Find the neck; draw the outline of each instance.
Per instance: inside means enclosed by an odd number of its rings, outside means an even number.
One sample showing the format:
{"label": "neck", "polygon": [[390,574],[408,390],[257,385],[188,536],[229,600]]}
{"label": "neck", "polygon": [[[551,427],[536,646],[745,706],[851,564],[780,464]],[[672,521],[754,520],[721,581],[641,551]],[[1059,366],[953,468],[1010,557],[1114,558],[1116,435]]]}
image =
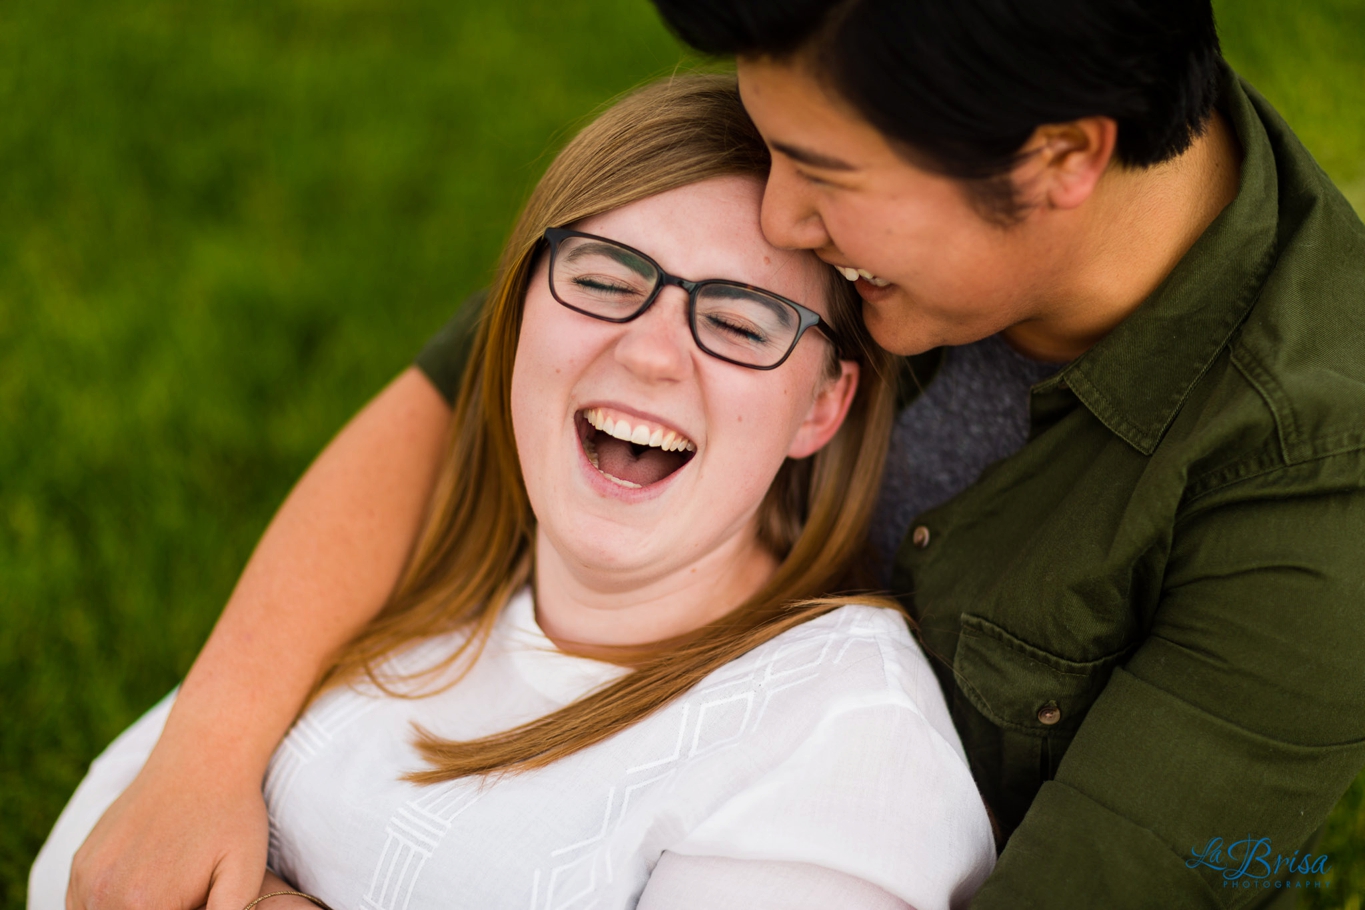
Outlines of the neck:
{"label": "neck", "polygon": [[1241,149],[1233,130],[1221,113],[1215,112],[1207,129],[1186,152],[1171,161],[1149,168],[1128,169],[1112,163],[1087,201],[1076,209],[1038,211],[1040,248],[1058,265],[1057,272],[1045,278],[1039,290],[1039,315],[1004,330],[1005,338],[1015,349],[1035,359],[1058,362],[1074,359],[1109,333],[1152,294],[1224,208],[1236,198],[1240,181]]}
{"label": "neck", "polygon": [[591,656],[595,647],[605,648],[641,645],[687,634],[725,615],[758,591],[777,569],[777,560],[761,545],[750,528],[692,562],[663,572],[615,571],[575,564],[557,549],[542,528],[537,530],[535,569],[536,615],[543,632],[558,645]]}

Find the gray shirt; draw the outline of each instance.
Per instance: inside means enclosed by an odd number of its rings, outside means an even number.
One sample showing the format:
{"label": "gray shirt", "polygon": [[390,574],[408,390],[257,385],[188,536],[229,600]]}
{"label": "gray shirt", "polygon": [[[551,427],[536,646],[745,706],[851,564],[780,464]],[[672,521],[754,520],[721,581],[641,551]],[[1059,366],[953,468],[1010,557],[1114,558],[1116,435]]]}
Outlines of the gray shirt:
{"label": "gray shirt", "polygon": [[989,465],[1018,451],[1027,440],[1029,429],[1029,395],[1031,386],[1056,373],[1064,364],[1039,362],[1019,354],[997,334],[973,343],[946,349],[939,370],[921,394],[900,412],[894,426],[884,475],[869,537],[884,569],[883,582],[889,584],[890,566],[915,517],[949,500],[972,484]]}

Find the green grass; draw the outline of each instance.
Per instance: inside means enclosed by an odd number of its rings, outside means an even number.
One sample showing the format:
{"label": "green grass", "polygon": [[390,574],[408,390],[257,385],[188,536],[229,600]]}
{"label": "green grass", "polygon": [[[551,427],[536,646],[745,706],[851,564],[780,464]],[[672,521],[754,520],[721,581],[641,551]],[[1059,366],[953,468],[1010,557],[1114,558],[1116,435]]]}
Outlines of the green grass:
{"label": "green grass", "polygon": [[103,0],[99,3],[46,1],[0,5],[0,436],[0,806],[0,904],[21,907],[30,860],[91,757],[183,675],[269,516],[294,479],[343,421],[404,365],[468,292],[483,285],[516,208],[546,160],[543,153],[572,123],[613,95],[676,64],[682,52],[641,0],[599,0],[591,5],[547,0],[458,4],[442,0]]}
{"label": "green grass", "polygon": [[1298,135],[1355,205],[1357,212],[1365,214],[1365,0],[1313,0],[1294,4],[1278,0],[1226,0],[1215,3],[1225,55],[1286,117]]}
{"label": "green grass", "polygon": [[[481,285],[518,204],[546,161],[543,152],[597,104],[645,78],[672,69],[683,55],[644,0],[457,2],[450,0],[45,0],[0,5],[0,719],[0,906],[21,907],[31,858],[90,760],[119,731],[169,689],[187,668],[268,517],[310,458],[362,402],[400,369],[465,294]],[[1219,6],[1228,54],[1282,109],[1323,163],[1365,209],[1365,6],[1344,0],[1294,4],[1241,0]],[[1365,814],[1360,783],[1335,814],[1328,840],[1350,885],[1321,906],[1344,906],[1365,888]]]}

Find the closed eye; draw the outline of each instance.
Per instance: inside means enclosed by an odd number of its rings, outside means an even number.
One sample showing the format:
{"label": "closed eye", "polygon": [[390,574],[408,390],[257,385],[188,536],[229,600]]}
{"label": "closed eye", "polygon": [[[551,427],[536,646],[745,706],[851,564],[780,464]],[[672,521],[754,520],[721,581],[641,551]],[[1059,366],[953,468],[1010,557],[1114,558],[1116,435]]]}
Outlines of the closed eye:
{"label": "closed eye", "polygon": [[585,290],[597,293],[619,295],[640,293],[639,289],[623,283],[618,280],[609,277],[591,276],[578,276],[572,279],[575,286]]}
{"label": "closed eye", "polygon": [[705,317],[710,325],[722,332],[742,340],[758,344],[764,344],[768,339],[753,327],[730,320],[716,314],[707,314]]}

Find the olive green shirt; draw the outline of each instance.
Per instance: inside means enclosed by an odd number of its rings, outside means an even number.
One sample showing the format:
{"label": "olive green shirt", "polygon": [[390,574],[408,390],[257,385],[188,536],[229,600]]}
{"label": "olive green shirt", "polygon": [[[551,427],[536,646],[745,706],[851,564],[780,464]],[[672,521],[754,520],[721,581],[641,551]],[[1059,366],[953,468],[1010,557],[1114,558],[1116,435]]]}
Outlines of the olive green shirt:
{"label": "olive green shirt", "polygon": [[[897,555],[893,585],[919,624],[920,638],[938,672],[979,786],[999,825],[1004,848],[997,868],[970,906],[975,910],[1255,907],[1290,894],[1273,886],[1323,877],[1286,871],[1260,879],[1262,853],[1267,868],[1301,850],[1365,762],[1365,227],[1272,108],[1229,71],[1222,105],[1245,150],[1240,191],[1149,300],[1092,349],[1031,391],[1031,439],[954,499],[919,516]],[[452,398],[467,327],[436,338],[417,361]],[[1241,855],[1227,847],[1250,837],[1253,860],[1237,875]]]}

